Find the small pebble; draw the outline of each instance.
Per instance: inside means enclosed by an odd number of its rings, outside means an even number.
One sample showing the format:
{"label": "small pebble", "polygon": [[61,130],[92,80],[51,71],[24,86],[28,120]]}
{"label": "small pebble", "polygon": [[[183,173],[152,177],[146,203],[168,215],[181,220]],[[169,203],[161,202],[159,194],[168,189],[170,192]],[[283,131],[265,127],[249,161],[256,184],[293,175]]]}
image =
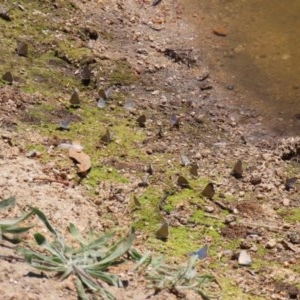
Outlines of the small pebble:
{"label": "small pebble", "polygon": [[277,243],[275,239],[270,239],[266,244],[266,249],[271,249],[275,248]]}
{"label": "small pebble", "polygon": [[250,249],[252,245],[249,241],[245,240],[242,240],[240,244],[240,248],[243,249]]}
{"label": "small pebble", "polygon": [[250,249],[251,251],[256,253],[258,250],[258,246],[254,244],[255,245],[252,245]]}
{"label": "small pebble", "polygon": [[257,176],[252,176],[254,177],[251,177],[250,181],[252,185],[257,185],[261,183],[261,178]]}
{"label": "small pebble", "polygon": [[261,200],[265,197],[261,194],[258,194],[257,197],[258,200]]}
{"label": "small pebble", "polygon": [[288,237],[291,243],[296,244],[300,244],[300,233],[296,232],[292,232],[288,234]]}
{"label": "small pebble", "polygon": [[222,36],[223,37],[227,36],[228,32],[226,28],[222,26],[218,26],[213,29],[213,33],[218,36]]}
{"label": "small pebble", "polygon": [[288,198],[284,198],[283,200],[282,198],[282,202],[283,206],[287,207],[288,206],[290,205],[290,200]]}
{"label": "small pebble", "polygon": [[232,214],[230,214],[226,216],[225,219],[225,224],[229,224],[235,221],[236,221],[236,216]]}
{"label": "small pebble", "polygon": [[244,197],[245,195],[245,191],[240,191],[239,193],[239,197]]}
{"label": "small pebble", "polygon": [[252,264],[252,260],[250,256],[246,250],[242,250],[239,255],[238,260],[239,265],[246,266],[250,266]]}
{"label": "small pebble", "polygon": [[209,213],[213,213],[215,210],[216,209],[212,206],[205,206],[204,211],[205,209],[205,212]]}

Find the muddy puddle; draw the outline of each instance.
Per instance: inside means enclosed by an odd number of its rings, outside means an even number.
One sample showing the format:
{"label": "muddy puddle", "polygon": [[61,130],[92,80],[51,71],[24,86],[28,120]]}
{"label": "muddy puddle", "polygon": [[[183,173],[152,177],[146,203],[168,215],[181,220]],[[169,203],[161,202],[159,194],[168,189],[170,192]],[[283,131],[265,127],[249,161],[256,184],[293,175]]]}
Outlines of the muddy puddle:
{"label": "muddy puddle", "polygon": [[[233,86],[238,103],[243,105],[247,105],[259,111],[267,126],[281,135],[289,135],[300,134],[300,29],[300,20],[299,16],[300,6],[300,0],[283,1],[279,0],[266,1],[262,0],[213,0],[209,1],[193,0],[185,0],[184,5],[189,19],[200,32],[195,39],[195,43],[202,53],[203,57],[208,61],[214,74],[220,77],[223,84]],[[221,28],[227,36],[218,36],[213,33],[214,28]]]}

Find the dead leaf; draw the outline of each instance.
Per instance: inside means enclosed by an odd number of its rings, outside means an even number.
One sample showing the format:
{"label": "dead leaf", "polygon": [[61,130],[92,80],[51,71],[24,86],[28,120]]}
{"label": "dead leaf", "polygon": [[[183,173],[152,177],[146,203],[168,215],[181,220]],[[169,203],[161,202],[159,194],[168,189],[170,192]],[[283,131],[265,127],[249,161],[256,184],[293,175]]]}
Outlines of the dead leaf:
{"label": "dead leaf", "polygon": [[[77,162],[78,170],[78,174],[82,176],[85,176],[90,169],[91,167],[91,161],[89,155],[81,151],[76,150],[80,147],[74,147],[69,149],[69,157]],[[77,142],[74,142],[71,144],[76,145],[81,144]]]}

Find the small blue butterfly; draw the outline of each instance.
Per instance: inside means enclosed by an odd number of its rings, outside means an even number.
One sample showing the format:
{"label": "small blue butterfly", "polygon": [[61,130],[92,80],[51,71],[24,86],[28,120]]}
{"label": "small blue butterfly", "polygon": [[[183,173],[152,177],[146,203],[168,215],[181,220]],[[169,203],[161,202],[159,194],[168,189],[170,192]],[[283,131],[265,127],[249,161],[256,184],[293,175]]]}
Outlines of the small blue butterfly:
{"label": "small blue butterfly", "polygon": [[182,154],[181,156],[181,160],[182,166],[186,167],[187,166],[191,164],[189,163],[191,163],[189,159],[186,155]]}
{"label": "small blue butterfly", "polygon": [[197,255],[200,260],[203,259],[205,259],[208,255],[208,245],[204,245],[203,247],[196,251],[191,253],[191,255]]}
{"label": "small blue butterfly", "polygon": [[170,117],[170,122],[173,127],[178,128],[179,128],[179,121],[178,117],[174,114],[173,113]]}
{"label": "small blue butterfly", "polygon": [[285,185],[285,189],[288,191],[294,187],[296,182],[298,178],[297,177],[294,177],[286,179]]}
{"label": "small blue butterfly", "polygon": [[128,111],[132,111],[134,110],[136,105],[134,101],[130,100],[126,101],[124,105],[124,109]]}
{"label": "small blue butterfly", "polygon": [[103,108],[106,106],[106,103],[104,99],[103,98],[99,98],[99,100],[97,102],[97,107],[102,109]]}
{"label": "small blue butterfly", "polygon": [[58,129],[61,130],[70,130],[70,128],[71,118],[66,118],[68,119],[63,120],[59,125]]}

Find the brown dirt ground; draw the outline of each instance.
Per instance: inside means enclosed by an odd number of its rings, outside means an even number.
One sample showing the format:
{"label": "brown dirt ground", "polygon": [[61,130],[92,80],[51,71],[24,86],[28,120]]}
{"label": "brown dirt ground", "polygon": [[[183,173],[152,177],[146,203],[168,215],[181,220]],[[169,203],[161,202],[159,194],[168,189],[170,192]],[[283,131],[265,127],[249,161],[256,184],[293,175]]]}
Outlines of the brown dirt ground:
{"label": "brown dirt ground", "polygon": [[[251,125],[256,118],[254,111],[244,107],[242,112],[235,105],[235,100],[230,91],[218,85],[218,79],[211,73],[208,80],[199,83],[199,78],[209,71],[207,66],[199,57],[199,52],[193,43],[196,33],[184,14],[184,7],[177,1],[171,3],[166,1],[154,8],[149,1],[75,1],[81,10],[77,17],[76,23],[85,23],[92,27],[105,27],[114,38],[109,42],[95,41],[94,55],[108,60],[125,57],[133,65],[142,83],[135,87],[135,97],[141,99],[139,106],[140,111],[149,111],[157,115],[167,124],[170,113],[176,113],[180,118],[180,122],[194,126],[199,130],[195,133],[174,131],[167,141],[156,140],[149,132],[149,140],[140,145],[148,153],[166,152],[177,156],[183,149],[196,160],[200,153],[201,163],[200,172],[216,181],[216,186],[226,194],[236,196],[239,201],[235,208],[239,213],[240,223],[232,222],[220,232],[229,241],[240,237],[244,248],[251,249],[254,258],[260,254],[255,252],[252,238],[264,244],[272,238],[278,238],[278,246],[266,253],[264,259],[283,261],[280,269],[271,264],[258,272],[238,269],[233,259],[225,263],[233,266],[227,274],[216,275],[230,278],[247,294],[261,296],[265,299],[300,299],[299,292],[294,285],[300,282],[299,274],[292,267],[300,262],[300,246],[285,243],[288,232],[299,230],[299,224],[287,225],[274,209],[281,205],[281,200],[287,197],[294,199],[297,194],[297,189],[288,194],[283,188],[285,175],[284,162],[274,155],[273,148],[264,146],[269,142],[257,135],[256,127]],[[56,228],[65,233],[70,222],[75,223],[82,232],[91,227],[100,232],[112,227],[123,228],[130,223],[131,217],[124,212],[124,204],[114,198],[112,189],[122,189],[127,192],[135,188],[140,179],[133,171],[144,168],[138,163],[118,161],[116,157],[102,162],[124,171],[130,180],[128,185],[120,184],[113,187],[105,184],[100,185],[98,197],[91,197],[85,185],[74,185],[66,186],[58,182],[49,182],[37,179],[57,175],[60,180],[61,170],[55,170],[55,159],[67,159],[61,154],[52,153],[53,161],[43,162],[36,158],[27,157],[24,148],[25,143],[39,143],[50,146],[58,142],[52,137],[46,138],[30,130],[25,137],[14,130],[21,119],[28,124],[39,124],[39,120],[22,113],[26,108],[37,105],[46,100],[40,95],[29,95],[16,88],[8,86],[0,90],[0,120],[1,125],[0,154],[0,198],[4,199],[14,195],[18,204],[4,215],[1,211],[1,219],[17,215],[31,206],[36,206],[45,213]],[[1,241],[0,279],[1,299],[77,299],[73,278],[60,282],[52,275],[36,271],[21,260],[15,246],[8,241]],[[153,291],[148,289],[143,279],[120,269],[116,271],[130,277],[130,286],[124,290],[110,288],[118,299],[176,299],[176,295],[166,292],[153,296]],[[241,181],[223,176],[231,171],[226,162],[230,156],[235,160],[242,156],[248,166],[247,173]],[[208,201],[215,209],[213,216],[222,220],[218,213],[223,210],[218,204]],[[253,186],[249,183],[253,174],[263,179],[261,184]],[[167,49],[175,49],[175,62],[162,53]],[[102,218],[109,209],[115,212],[113,221]],[[187,293],[185,299],[198,299],[195,295]],[[37,228],[44,234],[46,229],[37,222]],[[157,174],[156,185],[165,174]],[[245,190],[249,191],[249,199],[243,199]],[[23,235],[24,240],[31,240],[31,234]],[[283,278],[284,282],[280,284],[273,278]],[[188,68],[196,60],[197,68]],[[143,251],[145,247],[139,240],[138,245]],[[72,16],[66,16],[68,22],[73,22]],[[232,290],[231,299],[238,299]],[[231,202],[223,200],[229,208]],[[167,95],[168,102],[160,95]],[[202,31],[208,34],[205,26]]]}

